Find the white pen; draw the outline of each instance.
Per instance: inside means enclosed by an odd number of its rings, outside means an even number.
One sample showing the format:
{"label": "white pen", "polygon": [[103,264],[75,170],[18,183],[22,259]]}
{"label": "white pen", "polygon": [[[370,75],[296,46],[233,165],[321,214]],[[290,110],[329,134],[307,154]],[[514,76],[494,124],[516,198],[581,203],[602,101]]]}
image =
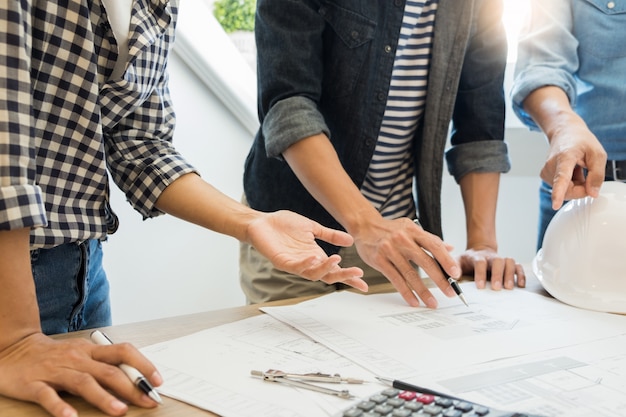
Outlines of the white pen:
{"label": "white pen", "polygon": [[[118,367],[122,370],[135,385],[144,392],[152,399],[159,404],[163,403],[161,398],[158,393],[144,376],[136,369],[130,365],[120,364]],[[91,333],[90,337],[93,342],[99,345],[110,345],[114,343],[101,331],[96,330]]]}

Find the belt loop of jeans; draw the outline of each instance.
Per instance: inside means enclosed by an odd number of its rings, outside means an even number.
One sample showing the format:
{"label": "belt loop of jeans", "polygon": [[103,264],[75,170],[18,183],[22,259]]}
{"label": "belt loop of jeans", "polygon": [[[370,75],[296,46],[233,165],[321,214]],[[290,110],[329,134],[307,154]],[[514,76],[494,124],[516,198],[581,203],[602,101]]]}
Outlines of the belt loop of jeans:
{"label": "belt loop of jeans", "polygon": [[[40,248],[36,248],[38,249],[34,249],[30,250],[30,254],[31,262],[35,262],[38,260],[39,254],[42,249]],[[81,240],[74,242],[65,244],[74,244],[78,246],[83,246],[86,244],[88,244],[89,240]],[[53,248],[48,248],[51,249]]]}
{"label": "belt loop of jeans", "polygon": [[605,177],[610,180],[626,182],[626,161],[622,160],[618,161],[619,160],[608,160],[606,166]]}

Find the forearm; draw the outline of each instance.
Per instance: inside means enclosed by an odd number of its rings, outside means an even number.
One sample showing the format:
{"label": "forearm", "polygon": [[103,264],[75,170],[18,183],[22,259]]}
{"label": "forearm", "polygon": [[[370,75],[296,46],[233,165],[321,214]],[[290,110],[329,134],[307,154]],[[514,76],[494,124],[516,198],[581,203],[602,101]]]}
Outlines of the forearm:
{"label": "forearm", "polygon": [[41,331],[35,287],[30,265],[29,236],[29,229],[26,228],[8,231],[0,231],[0,286],[0,327],[2,331],[0,335],[0,351],[10,345],[30,334]]}
{"label": "forearm", "polygon": [[467,248],[490,248],[497,252],[496,221],[496,210],[498,194],[500,173],[469,173],[461,178],[460,185],[464,206],[466,218],[467,244]]}
{"label": "forearm", "polygon": [[217,232],[231,236],[241,241],[249,242],[247,225],[259,216],[257,212],[227,196],[203,180],[197,174],[188,174],[179,178],[166,188],[156,201],[156,207],[164,212],[184,220]]}
{"label": "forearm", "polygon": [[351,235],[357,237],[361,229],[370,223],[370,219],[380,219],[380,215],[370,202],[364,197],[343,168],[331,143],[325,135],[321,134],[303,139],[295,143],[282,154],[298,178],[309,192]]}
{"label": "forearm", "polygon": [[554,86],[545,86],[537,89],[529,94],[523,103],[524,109],[546,135],[549,141],[562,130],[573,123],[584,123],[580,117],[573,111],[567,95],[561,88]]}

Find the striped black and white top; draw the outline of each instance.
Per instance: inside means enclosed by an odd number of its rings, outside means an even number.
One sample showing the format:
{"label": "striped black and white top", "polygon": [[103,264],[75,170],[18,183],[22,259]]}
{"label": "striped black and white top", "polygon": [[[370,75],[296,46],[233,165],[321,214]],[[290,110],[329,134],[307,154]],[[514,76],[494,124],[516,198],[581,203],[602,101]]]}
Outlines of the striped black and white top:
{"label": "striped black and white top", "polygon": [[405,216],[413,216],[415,212],[415,205],[412,192],[414,175],[412,144],[414,134],[425,107],[428,74],[437,4],[437,0],[407,0],[392,75],[386,108],[373,157],[366,177],[361,189],[362,193],[379,211],[386,218],[395,218]]}

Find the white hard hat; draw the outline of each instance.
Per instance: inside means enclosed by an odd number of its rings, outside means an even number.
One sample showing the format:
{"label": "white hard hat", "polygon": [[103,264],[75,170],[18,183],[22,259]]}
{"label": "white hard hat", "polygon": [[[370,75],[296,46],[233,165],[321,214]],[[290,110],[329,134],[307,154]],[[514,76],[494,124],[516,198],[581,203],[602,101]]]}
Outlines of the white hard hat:
{"label": "white hard hat", "polygon": [[605,312],[626,313],[626,183],[609,181],[604,183],[597,198],[587,197],[569,201],[556,214],[547,227],[542,246],[533,261],[533,271],[547,292],[560,301],[581,308]]}

